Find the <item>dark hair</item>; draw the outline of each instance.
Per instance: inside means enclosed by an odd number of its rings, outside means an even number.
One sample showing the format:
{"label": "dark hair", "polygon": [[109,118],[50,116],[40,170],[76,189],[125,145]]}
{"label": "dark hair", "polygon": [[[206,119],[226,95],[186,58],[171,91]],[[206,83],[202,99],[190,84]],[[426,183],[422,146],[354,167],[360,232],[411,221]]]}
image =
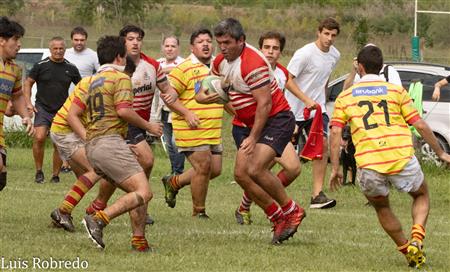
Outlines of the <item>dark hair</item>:
{"label": "dark hair", "polygon": [[324,28],[329,30],[333,30],[336,29],[338,35],[340,32],[340,26],[338,22],[334,19],[330,17],[321,21],[318,27],[319,32],[323,32],[322,31]]}
{"label": "dark hair", "polygon": [[88,38],[88,34],[86,30],[82,27],[80,26],[75,27],[72,31],[71,30],[70,36],[72,39],[75,34],[79,34],[84,35],[86,39]]}
{"label": "dark hair", "polygon": [[131,32],[138,33],[140,37],[140,38],[144,38],[145,34],[144,30],[141,28],[135,25],[126,25],[120,30],[119,35],[119,36],[126,37],[127,34]]}
{"label": "dark hair", "polygon": [[100,66],[101,65],[109,63],[113,63],[114,59],[118,56],[124,57],[126,54],[125,40],[123,37],[115,36],[105,36],[100,38],[97,42],[97,53]]}
{"label": "dark hair", "polygon": [[0,18],[0,37],[2,37],[8,39],[12,37],[17,37],[19,38],[24,36],[25,32],[24,28],[18,23],[14,21],[9,20],[7,17],[3,16],[1,17]]}
{"label": "dark hair", "polygon": [[178,37],[174,35],[170,35],[168,36],[164,36],[163,40],[162,41],[162,45],[164,45],[164,44],[167,39],[172,38],[176,40],[177,41],[177,45],[180,45],[180,42]]}
{"label": "dark hair", "polygon": [[132,58],[129,56],[127,56],[126,59],[126,64],[124,69],[124,73],[131,77],[133,73],[134,73],[136,69],[136,65]]}
{"label": "dark hair", "polygon": [[213,36],[210,30],[206,28],[199,28],[192,33],[190,37],[190,44],[193,45],[195,40],[199,35],[203,34],[207,34],[211,37],[209,38],[213,38]]}
{"label": "dark hair", "polygon": [[214,29],[214,36],[218,37],[223,36],[227,34],[229,35],[236,40],[239,40],[242,36],[245,41],[246,37],[246,36],[242,26],[240,22],[237,20],[233,18],[228,18],[219,22],[215,28]]}
{"label": "dark hair", "polygon": [[366,46],[362,48],[358,54],[357,59],[358,63],[359,63],[363,66],[366,73],[369,74],[379,74],[379,73],[382,68],[383,64],[383,58],[381,49],[375,46]]}
{"label": "dark hair", "polygon": [[280,45],[280,51],[282,52],[285,46],[286,40],[285,36],[282,33],[274,31],[269,31],[260,36],[259,41],[259,48],[261,49],[263,45],[264,40],[269,39],[275,39],[279,41]]}

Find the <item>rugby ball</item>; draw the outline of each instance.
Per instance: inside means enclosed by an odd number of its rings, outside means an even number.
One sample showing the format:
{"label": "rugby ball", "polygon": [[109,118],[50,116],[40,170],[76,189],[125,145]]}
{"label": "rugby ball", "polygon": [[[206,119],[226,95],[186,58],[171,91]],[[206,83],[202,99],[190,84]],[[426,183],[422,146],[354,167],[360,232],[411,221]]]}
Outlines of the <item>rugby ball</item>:
{"label": "rugby ball", "polygon": [[205,77],[202,82],[202,88],[206,89],[209,92],[218,94],[221,100],[220,104],[225,104],[229,102],[229,98],[227,93],[222,87],[222,79],[219,77],[214,75],[210,75],[206,77]]}

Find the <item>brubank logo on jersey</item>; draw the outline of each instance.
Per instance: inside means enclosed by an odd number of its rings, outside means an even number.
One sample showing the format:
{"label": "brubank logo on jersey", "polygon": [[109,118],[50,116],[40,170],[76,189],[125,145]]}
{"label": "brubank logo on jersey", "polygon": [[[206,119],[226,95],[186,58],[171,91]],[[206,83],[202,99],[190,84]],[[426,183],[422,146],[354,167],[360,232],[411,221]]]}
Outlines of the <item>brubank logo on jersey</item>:
{"label": "brubank logo on jersey", "polygon": [[0,78],[0,94],[12,95],[11,94],[14,84],[15,83],[11,81],[6,79]]}
{"label": "brubank logo on jersey", "polygon": [[365,87],[360,87],[352,89],[352,96],[356,97],[357,96],[371,96],[386,95],[387,93],[387,87],[385,86],[363,86]]}

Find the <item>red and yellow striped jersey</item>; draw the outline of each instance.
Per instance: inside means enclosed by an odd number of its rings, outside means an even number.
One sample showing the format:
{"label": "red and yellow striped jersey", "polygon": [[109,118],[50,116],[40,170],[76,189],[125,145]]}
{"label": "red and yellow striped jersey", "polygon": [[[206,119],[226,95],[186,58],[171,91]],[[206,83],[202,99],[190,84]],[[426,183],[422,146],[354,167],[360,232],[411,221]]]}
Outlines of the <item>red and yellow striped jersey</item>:
{"label": "red and yellow striped jersey", "polygon": [[412,105],[412,100],[405,89],[396,85],[382,81],[378,76],[372,75],[366,75],[359,83],[344,91],[336,98],[335,107],[331,122],[331,126],[337,126],[342,127],[348,122],[350,126],[352,135],[352,139],[356,149],[355,156],[358,167],[375,170],[380,173],[389,174],[395,174],[401,171],[411,158],[414,152],[411,133],[408,128],[408,124],[412,124],[421,118],[418,113]]}
{"label": "red and yellow striped jersey", "polygon": [[[90,84],[93,77],[89,76],[82,79],[75,87],[73,91],[67,99],[63,105],[56,114],[54,118],[51,126],[50,131],[54,133],[65,134],[71,133],[73,131],[67,122],[67,118],[68,112],[76,96],[80,101],[85,94],[86,94]],[[81,119],[83,126],[86,126],[86,120],[87,116],[85,111]]]}
{"label": "red and yellow striped jersey", "polygon": [[3,128],[3,124],[4,114],[7,107],[8,102],[11,98],[11,94],[21,91],[22,87],[22,69],[12,60],[8,60],[4,61],[1,61],[0,66],[0,146],[3,147],[5,146],[5,142]]}
{"label": "red and yellow striped jersey", "polygon": [[87,89],[87,93],[80,99],[75,97],[74,102],[86,111],[86,137],[88,141],[100,136],[118,134],[125,138],[128,124],[117,115],[117,110],[121,108],[132,108],[133,95],[130,78],[125,74],[116,70],[111,66],[103,65],[97,74],[92,76],[92,80]]}
{"label": "red and yellow striped jersey", "polygon": [[190,147],[208,144],[214,145],[221,143],[221,137],[223,110],[223,105],[219,104],[201,104],[196,102],[194,98],[195,94],[195,84],[200,81],[210,73],[209,68],[198,60],[194,55],[190,55],[187,59],[172,70],[169,75],[169,81],[178,94],[180,102],[188,109],[196,114],[200,120],[199,126],[195,129],[191,129],[183,117],[174,112],[172,120],[173,132],[175,136],[176,145],[182,147]]}

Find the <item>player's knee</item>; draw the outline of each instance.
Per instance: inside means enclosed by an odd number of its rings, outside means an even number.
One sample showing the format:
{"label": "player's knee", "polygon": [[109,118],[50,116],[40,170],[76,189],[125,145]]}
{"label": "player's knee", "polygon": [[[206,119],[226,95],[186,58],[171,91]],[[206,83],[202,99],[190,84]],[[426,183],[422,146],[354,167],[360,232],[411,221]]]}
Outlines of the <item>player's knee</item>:
{"label": "player's knee", "polygon": [[153,193],[149,191],[143,191],[141,192],[135,192],[137,201],[138,201],[139,205],[141,205],[147,203],[152,199],[153,195]]}
{"label": "player's knee", "polygon": [[7,173],[5,172],[1,172],[0,175],[0,191],[4,190],[2,189],[5,188],[7,181]]}
{"label": "player's knee", "polygon": [[234,178],[237,183],[240,184],[244,183],[248,178],[248,176],[244,169],[235,169],[234,174]]}
{"label": "player's knee", "polygon": [[257,178],[263,171],[264,170],[259,164],[255,163],[253,164],[249,164],[248,171],[248,175],[254,179],[258,179]]}
{"label": "player's knee", "polygon": [[35,135],[34,138],[34,143],[40,145],[46,144],[45,143],[47,137],[46,136],[46,135]]}
{"label": "player's knee", "polygon": [[210,176],[212,172],[211,165],[211,161],[209,160],[205,160],[201,162],[195,167],[195,172],[200,175],[203,175]]}
{"label": "player's knee", "polygon": [[285,171],[286,171],[288,176],[291,177],[298,177],[300,175],[301,171],[301,165],[300,163],[296,164],[298,163],[290,165],[289,165],[285,167]]}

